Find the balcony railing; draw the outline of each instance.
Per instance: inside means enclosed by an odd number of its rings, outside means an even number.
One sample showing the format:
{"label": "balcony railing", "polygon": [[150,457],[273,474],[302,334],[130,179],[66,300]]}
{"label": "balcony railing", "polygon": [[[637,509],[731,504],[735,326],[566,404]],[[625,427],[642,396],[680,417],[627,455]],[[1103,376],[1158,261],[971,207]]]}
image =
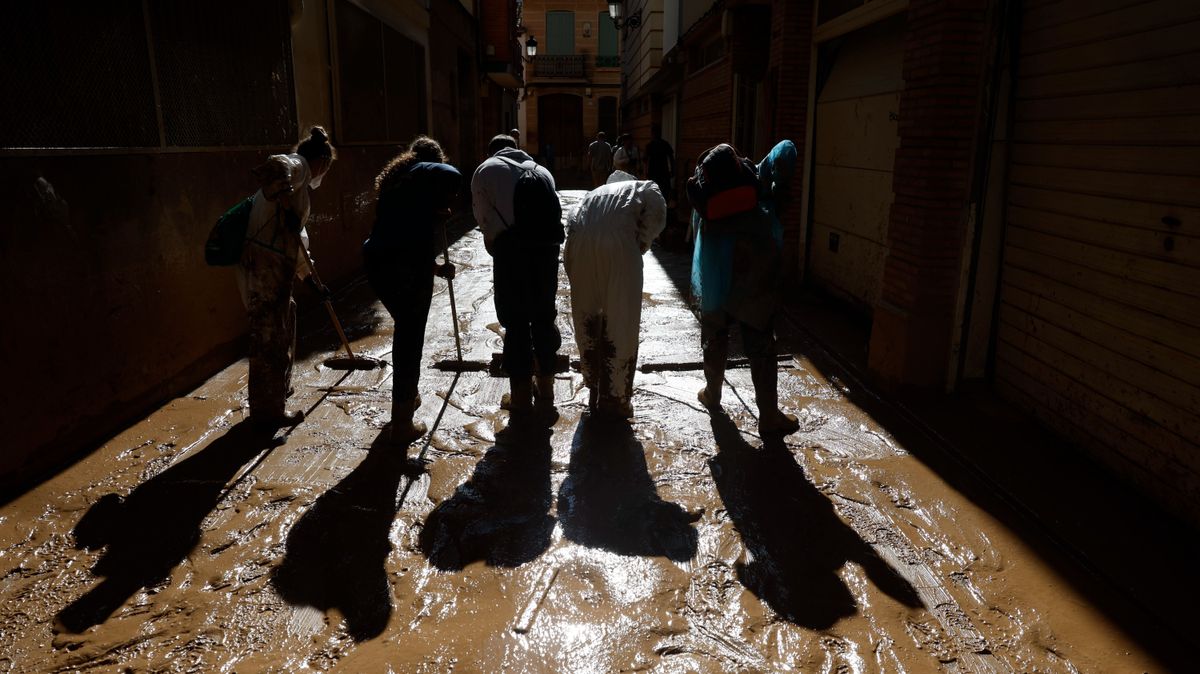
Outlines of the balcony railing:
{"label": "balcony railing", "polygon": [[586,55],[536,55],[534,59],[534,72],[537,77],[583,79],[585,74]]}

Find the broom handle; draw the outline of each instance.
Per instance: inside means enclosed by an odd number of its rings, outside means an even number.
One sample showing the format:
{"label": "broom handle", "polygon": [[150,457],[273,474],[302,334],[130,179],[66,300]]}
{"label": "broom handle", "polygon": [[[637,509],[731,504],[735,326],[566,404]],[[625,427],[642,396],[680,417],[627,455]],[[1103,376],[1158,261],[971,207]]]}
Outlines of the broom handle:
{"label": "broom handle", "polygon": [[[323,304],[329,315],[332,323],[350,359],[355,358],[347,338],[329,299],[324,299]],[[309,252],[303,242],[298,236],[299,242],[299,248],[302,252],[306,260],[315,284],[320,287],[324,287],[319,278],[316,272],[314,263]]]}
{"label": "broom handle", "polygon": [[[463,361],[461,343],[455,300],[453,285],[453,279],[447,279],[448,285],[448,291],[452,316],[452,321],[455,340],[457,359],[460,365]],[[442,224],[442,233],[444,253],[444,262],[449,265],[449,258],[448,239],[446,231],[446,223]]]}

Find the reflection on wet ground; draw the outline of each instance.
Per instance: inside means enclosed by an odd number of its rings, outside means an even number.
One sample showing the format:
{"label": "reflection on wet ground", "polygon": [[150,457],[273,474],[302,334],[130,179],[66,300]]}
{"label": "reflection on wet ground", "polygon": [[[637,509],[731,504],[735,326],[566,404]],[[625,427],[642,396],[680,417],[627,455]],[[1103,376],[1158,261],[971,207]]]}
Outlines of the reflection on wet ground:
{"label": "reflection on wet ground", "polygon": [[[695,402],[701,371],[667,368],[635,375],[633,423],[604,422],[586,415],[587,391],[575,371],[556,377],[557,418],[522,425],[496,409],[508,382],[479,371],[454,377],[430,367],[422,372],[420,418],[440,420],[419,463],[416,450],[386,444],[391,369],[334,373],[320,364],[337,343],[320,316],[300,325],[309,342],[296,369],[295,407],[310,411],[304,423],[277,439],[255,436],[244,423],[246,363],[237,363],[133,426],[63,473],[0,509],[0,671],[475,672],[990,672],[1165,671],[1164,667],[1044,560],[1039,552],[920,463],[846,394],[850,386],[800,353],[780,366],[781,404],[803,421],[800,433],[766,445],[752,434],[754,401],[748,370],[728,370],[725,416],[711,416]],[[698,361],[699,327],[671,278],[687,267],[686,257],[657,251],[646,257],[641,356],[646,363]],[[498,347],[487,256],[475,231],[452,250],[465,357],[487,361]],[[428,363],[454,357],[445,285],[439,280],[425,340]],[[355,332],[355,353],[385,360],[391,349],[390,322]],[[347,317],[384,315],[361,284],[338,299]],[[565,279],[558,298],[565,350],[574,349]]]}

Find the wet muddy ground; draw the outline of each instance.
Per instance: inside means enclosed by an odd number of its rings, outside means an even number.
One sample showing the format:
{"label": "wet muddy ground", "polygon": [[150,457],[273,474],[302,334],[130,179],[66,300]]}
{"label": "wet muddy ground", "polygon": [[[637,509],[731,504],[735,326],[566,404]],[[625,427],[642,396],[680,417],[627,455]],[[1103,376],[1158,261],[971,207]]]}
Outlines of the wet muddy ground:
{"label": "wet muddy ground", "polygon": [[[328,351],[318,348],[297,364],[293,405],[309,412],[305,423],[271,441],[248,431],[245,416],[246,362],[236,363],[187,396],[175,399],[59,475],[0,509],[0,672],[115,671],[209,672],[1148,672],[1167,671],[1037,552],[1043,542],[1024,540],[929,469],[852,401],[846,384],[799,353],[780,363],[781,405],[801,418],[802,430],[781,442],[757,438],[749,371],[730,369],[722,416],[711,416],[696,401],[700,373],[698,325],[673,280],[688,260],[655,250],[647,261],[640,360],[664,366],[636,376],[633,424],[605,423],[585,415],[587,395],[577,371],[558,375],[556,419],[513,426],[496,405],[508,384],[483,372],[423,371],[421,414],[436,431],[404,453],[387,445],[391,369],[346,373],[321,367]],[[451,251],[460,271],[455,287],[467,359],[487,360],[499,347],[487,256],[475,231]],[[389,358],[391,319],[360,285],[339,302],[357,352]],[[427,331],[426,362],[454,356],[445,284],[439,280]],[[337,341],[316,313],[300,325],[310,343],[330,347]],[[565,347],[575,359],[565,275],[559,299]]]}

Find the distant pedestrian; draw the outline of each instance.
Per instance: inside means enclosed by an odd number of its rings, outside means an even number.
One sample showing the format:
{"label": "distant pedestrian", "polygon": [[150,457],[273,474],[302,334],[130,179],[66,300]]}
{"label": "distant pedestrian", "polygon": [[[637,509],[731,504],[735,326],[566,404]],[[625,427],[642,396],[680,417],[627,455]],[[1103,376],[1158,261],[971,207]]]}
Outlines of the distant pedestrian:
{"label": "distant pedestrian", "polygon": [[515,128],[510,130],[509,134],[514,140],[518,149],[522,147],[521,140],[521,132]]}
{"label": "distant pedestrian", "polygon": [[588,147],[587,152],[588,162],[592,177],[592,184],[593,188],[604,185],[613,170],[613,153],[612,146],[607,142],[605,133],[602,131],[597,133],[596,138]]}
{"label": "distant pedestrian", "polygon": [[647,177],[656,183],[668,202],[673,202],[675,193],[673,188],[675,172],[675,158],[673,149],[670,144],[662,138],[662,131],[660,125],[654,125],[651,132],[652,140],[646,145],[645,157]]}
{"label": "distant pedestrian", "polygon": [[625,133],[618,138],[618,146],[614,154],[614,168],[631,174],[637,176],[641,176],[641,159],[640,154],[631,134]]}
{"label": "distant pedestrian", "polygon": [[253,197],[246,240],[238,270],[237,279],[250,324],[250,339],[248,391],[250,418],[257,426],[271,429],[298,424],[305,418],[301,411],[287,412],[285,406],[291,387],[291,375],[296,343],[296,304],[293,298],[293,276],[308,281],[318,294],[327,294],[326,288],[316,286],[311,270],[300,248],[307,245],[308,237],[305,227],[310,211],[309,191],[318,188],[337,155],[323,127],[313,126],[306,139],[299,143],[290,154],[272,156],[254,172],[264,186]]}
{"label": "distant pedestrian", "polygon": [[455,270],[452,264],[437,264],[434,258],[439,249],[436,230],[445,220],[462,183],[462,177],[458,170],[448,164],[444,152],[436,140],[421,135],[387,163],[374,182],[378,196],[375,222],[369,238],[362,244],[368,281],[394,320],[391,437],[393,444],[406,445],[425,434],[427,427],[422,421],[414,421],[415,408],[419,407],[418,383],[427,319],[432,297],[434,275],[452,280]]}
{"label": "distant pedestrian", "polygon": [[652,181],[640,181],[630,174],[616,170],[606,184],[588,193],[568,218],[564,263],[571,285],[572,317],[584,380],[590,390],[589,409],[603,414],[624,418],[632,417],[632,395],[638,348],[643,277],[642,256],[665,226],[666,204],[657,186]]}
{"label": "distant pedestrian", "polygon": [[516,414],[532,409],[533,392],[531,381],[535,356],[538,368],[537,395],[539,404],[552,405],[554,376],[561,337],[555,324],[559,250],[564,237],[561,219],[561,208],[552,174],[517,147],[513,137],[501,135],[493,138],[489,146],[490,157],[476,169],[471,184],[474,215],[484,234],[486,248],[494,259],[494,298],[498,319],[504,330],[503,364],[510,377],[510,392],[501,405]]}
{"label": "distant pedestrian", "polygon": [[[697,396],[708,409],[719,410],[731,327],[738,326],[751,371],[759,415],[759,429],[762,434],[787,434],[799,429],[797,418],[778,409],[774,324],[781,297],[782,259],[782,232],[775,224],[775,219],[760,204],[758,167],[738,155],[733,147],[724,143],[706,151],[699,157],[695,173],[688,183],[688,196],[695,208],[698,227],[692,270],[693,292],[701,304],[701,331],[706,385]],[[787,159],[781,156],[771,160],[772,171],[782,171]]]}

